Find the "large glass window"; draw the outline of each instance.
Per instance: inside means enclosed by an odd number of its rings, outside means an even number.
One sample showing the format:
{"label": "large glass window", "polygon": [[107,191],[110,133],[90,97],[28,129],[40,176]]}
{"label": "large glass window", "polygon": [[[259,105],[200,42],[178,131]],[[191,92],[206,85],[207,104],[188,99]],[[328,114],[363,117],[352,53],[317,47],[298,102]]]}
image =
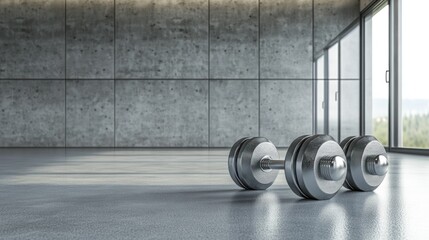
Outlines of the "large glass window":
{"label": "large glass window", "polygon": [[429,78],[427,73],[428,65],[429,49],[428,45],[429,41],[429,28],[424,24],[429,6],[429,1],[425,0],[402,0],[400,3],[400,20],[401,26],[400,39],[403,39],[400,43],[400,60],[399,83],[399,119],[398,123],[399,131],[399,146],[409,148],[429,148]]}
{"label": "large glass window", "polygon": [[[429,7],[429,1],[423,0],[396,0],[392,9],[388,6],[389,1],[380,1],[363,14],[360,24],[339,37],[337,42],[333,42],[324,50],[324,54],[315,60],[316,72],[316,86],[317,103],[316,133],[322,133],[326,132],[339,141],[349,136],[359,135],[361,126],[364,126],[363,133],[373,135],[386,146],[393,143],[395,147],[423,149],[429,149],[429,77],[425,74],[427,66],[426,60],[429,55],[429,29],[422,25],[422,18]],[[359,90],[362,85],[364,90],[362,97]],[[389,66],[394,66],[392,74]],[[361,65],[361,52],[364,58]],[[360,107],[364,108],[364,112],[360,112]],[[360,37],[360,27],[363,33]],[[364,105],[360,106],[361,100]],[[394,21],[390,22],[391,17]]]}
{"label": "large glass window", "polygon": [[359,135],[360,127],[360,84],[360,41],[359,26],[356,26],[340,40],[340,123],[340,138],[341,140],[350,136],[355,136]]}
{"label": "large glass window", "polygon": [[316,70],[315,74],[316,84],[316,133],[327,133],[332,136],[335,140],[341,140],[347,137],[359,135],[360,127],[360,41],[359,26],[356,26],[348,31],[329,47],[325,50],[323,55],[316,59],[315,64]]}
{"label": "large glass window", "polygon": [[364,45],[365,63],[364,65],[365,79],[365,133],[373,135],[386,146],[389,144],[389,85],[388,81],[389,67],[389,7],[385,6],[368,14],[364,20]]}

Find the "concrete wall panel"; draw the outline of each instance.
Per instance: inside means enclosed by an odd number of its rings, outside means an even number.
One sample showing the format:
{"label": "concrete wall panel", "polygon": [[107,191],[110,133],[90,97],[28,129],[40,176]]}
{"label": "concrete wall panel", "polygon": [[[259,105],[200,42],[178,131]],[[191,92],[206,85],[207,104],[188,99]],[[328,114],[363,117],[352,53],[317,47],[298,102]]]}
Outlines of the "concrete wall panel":
{"label": "concrete wall panel", "polygon": [[116,46],[117,44],[116,55],[117,78],[208,78],[208,0],[179,0],[175,1],[167,0],[116,0],[116,7]]}
{"label": "concrete wall panel", "polygon": [[210,78],[258,78],[258,36],[259,32],[258,27],[258,0],[242,0],[238,1],[210,0]]}
{"label": "concrete wall panel", "polygon": [[261,78],[266,79],[276,79],[280,78],[295,79],[305,78],[310,79],[312,76],[312,0],[261,0],[260,12],[261,24],[260,29],[261,33],[261,60]]}
{"label": "concrete wall panel", "polygon": [[88,78],[113,78],[114,72],[114,0],[67,0],[67,30],[66,34],[67,38],[67,77],[83,79]]}
{"label": "concrete wall panel", "polygon": [[116,82],[116,142],[117,146],[160,147],[208,147],[208,81],[194,80],[146,80],[142,81],[134,80],[124,80]]}
{"label": "concrete wall panel", "polygon": [[66,84],[67,88],[67,94],[66,99],[67,103],[66,126],[67,146],[72,147],[114,147],[114,80],[68,80]]}
{"label": "concrete wall panel", "polygon": [[34,79],[47,78],[51,79],[64,78],[65,62],[65,6],[64,1],[52,0],[0,0],[0,78],[7,79],[26,79],[30,78]]}
{"label": "concrete wall panel", "polygon": [[277,146],[284,147],[289,146],[295,138],[303,135],[312,134],[312,81],[308,80],[263,80],[261,83],[261,135],[268,138]]}
{"label": "concrete wall panel", "polygon": [[64,80],[0,80],[0,147],[61,147],[65,145],[65,135],[64,131],[65,127],[65,91]]}
{"label": "concrete wall panel", "polygon": [[210,85],[210,146],[219,147],[231,147],[237,139],[247,136],[258,136],[259,116],[258,106],[259,98],[258,94],[259,90],[259,85],[257,80],[211,80]]}

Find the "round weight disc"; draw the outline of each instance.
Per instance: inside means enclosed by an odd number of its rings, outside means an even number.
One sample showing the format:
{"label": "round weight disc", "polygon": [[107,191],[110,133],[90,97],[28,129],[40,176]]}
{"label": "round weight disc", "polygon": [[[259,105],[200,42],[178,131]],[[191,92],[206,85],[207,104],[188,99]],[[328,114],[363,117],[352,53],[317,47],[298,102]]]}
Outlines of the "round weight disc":
{"label": "round weight disc", "polygon": [[314,199],[323,200],[332,198],[339,190],[342,186],[346,177],[346,173],[342,178],[337,181],[325,180],[321,175],[319,166],[320,160],[337,156],[342,157],[345,161],[346,157],[342,149],[338,143],[329,135],[316,135],[306,140],[299,151],[296,164],[296,172],[299,185],[301,189],[305,194]]}
{"label": "round weight disc", "polygon": [[349,137],[348,137],[342,140],[340,144],[340,146],[344,149],[342,150],[347,150],[347,149],[350,145],[351,142],[355,139],[357,138],[355,136],[351,136]]}
{"label": "round weight disc", "polygon": [[248,189],[257,190],[262,190],[266,189],[272,185],[278,174],[278,170],[273,170],[269,172],[263,171],[260,166],[260,160],[264,157],[269,156],[275,160],[279,159],[278,153],[276,147],[268,139],[261,137],[255,137],[244,142],[242,148],[239,150],[237,162],[237,169],[238,177]]}
{"label": "round weight disc", "polygon": [[297,180],[298,186],[301,192],[304,192],[302,193],[308,197],[306,198],[311,198],[315,199],[307,190],[307,189],[302,187],[304,184],[302,176],[303,176],[302,167],[298,167],[301,165],[302,165],[302,158],[299,158],[298,160],[298,156],[304,153],[301,151],[305,151],[302,149],[306,149],[307,146],[310,141],[320,135],[312,135],[314,136],[310,136],[303,141],[296,155],[295,160],[295,164],[294,168],[295,174]]}
{"label": "round weight disc", "polygon": [[[342,141],[341,141],[340,145],[344,152],[347,158],[347,162],[348,166],[350,166],[349,158],[347,157],[347,153],[351,144],[356,138],[355,136],[351,136],[346,138]],[[348,189],[351,190],[355,190],[352,185],[351,183],[352,179],[350,179],[351,174],[350,170],[351,171],[350,167],[348,167],[347,170],[347,174],[346,179],[343,186]]]}
{"label": "round weight disc", "polygon": [[366,163],[367,159],[380,155],[387,156],[384,146],[373,136],[363,136],[354,140],[352,144],[350,145],[347,158],[350,158],[350,178],[354,181],[350,183],[354,189],[362,191],[372,191],[380,185],[384,179],[385,175],[381,176],[369,174],[366,168]]}
{"label": "round weight disc", "polygon": [[299,150],[302,145],[303,142],[311,136],[307,135],[304,135],[297,138],[292,142],[287,151],[285,158],[285,176],[288,184],[292,191],[299,196],[303,197],[304,198],[310,198],[304,194],[299,187],[295,169],[296,162],[296,158],[298,154]]}
{"label": "round weight disc", "polygon": [[228,159],[228,167],[229,173],[232,179],[236,184],[238,186],[242,188],[246,188],[243,184],[238,177],[237,170],[237,165],[238,153],[240,149],[245,141],[251,139],[250,137],[240,138],[237,142],[235,142],[230,151]]}

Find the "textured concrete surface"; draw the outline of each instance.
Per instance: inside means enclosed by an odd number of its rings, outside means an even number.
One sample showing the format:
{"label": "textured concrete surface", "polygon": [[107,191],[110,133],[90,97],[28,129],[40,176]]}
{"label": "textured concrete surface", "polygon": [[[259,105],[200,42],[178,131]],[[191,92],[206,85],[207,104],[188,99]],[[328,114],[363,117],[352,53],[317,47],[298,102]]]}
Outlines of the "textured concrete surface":
{"label": "textured concrete surface", "polygon": [[123,80],[116,82],[116,146],[123,146],[166,147],[208,147],[208,81],[196,80],[146,80],[142,81],[134,80]]}
{"label": "textured concrete surface", "polygon": [[0,80],[0,147],[11,146],[33,146],[37,147],[50,146],[55,146],[59,147],[64,146],[65,134],[64,135],[65,103],[65,91],[64,80],[42,80],[38,81],[28,80]]}
{"label": "textured concrete surface", "polygon": [[360,0],[360,9],[362,10],[366,7],[372,2],[374,1],[372,0]]}
{"label": "textured concrete surface", "polygon": [[259,98],[259,85],[257,80],[210,80],[210,146],[221,147],[230,147],[239,139],[246,136],[258,136],[259,114],[258,108]]}
{"label": "textured concrete surface", "polygon": [[113,78],[114,70],[114,0],[67,0],[67,19],[66,24],[67,30],[66,34],[67,38],[67,69],[66,73],[68,78]]}
{"label": "textured concrete surface", "polygon": [[64,1],[52,0],[1,0],[0,5],[0,78],[8,79],[23,78],[48,78],[53,79],[60,78],[64,78],[65,60],[65,36],[64,38],[65,30],[65,10]]}
{"label": "textured concrete surface", "polygon": [[258,0],[241,0],[237,1],[211,0],[210,3],[210,78],[258,78],[258,36],[259,32],[258,17]]}
{"label": "textured concrete surface", "polygon": [[336,36],[356,19],[359,17],[360,9],[360,4],[359,0],[343,0],[339,1],[335,0],[314,0],[314,50],[316,55],[325,48],[328,43],[333,40]]}
{"label": "textured concrete surface", "polygon": [[261,80],[260,121],[260,127],[261,131],[260,135],[268,138],[277,146],[284,147],[289,145],[296,137],[303,135],[312,134],[312,80]]}
{"label": "textured concrete surface", "polygon": [[116,65],[117,77],[122,78],[208,78],[208,0],[202,0],[120,0],[116,0],[116,46]]}
{"label": "textured concrete surface", "polygon": [[[429,233],[427,224],[429,193],[421,184],[429,181],[425,169],[429,168],[429,157],[389,154],[391,162],[389,172],[384,181],[374,192],[352,192],[342,188],[337,196],[330,200],[322,201],[303,200],[296,196],[285,183],[284,175],[280,173],[272,187],[265,191],[244,191],[235,186],[227,173],[227,150],[138,150],[38,149],[0,149],[0,208],[1,212],[0,225],[1,238],[10,239],[223,239],[425,239]],[[284,156],[286,151],[281,151],[280,156]]]}
{"label": "textured concrete surface", "polygon": [[[16,0],[0,0],[0,79],[62,79],[66,76],[72,87],[66,90],[69,100],[67,120],[63,111],[62,119],[56,115],[56,123],[29,127],[36,130],[21,132],[20,121],[16,121],[14,114],[2,115],[3,126],[17,126],[2,131],[10,132],[9,136],[1,139],[3,146],[63,146],[66,137],[68,146],[111,146],[111,116],[117,114],[118,146],[208,146],[211,135],[211,147],[229,146],[239,134],[254,135],[256,118],[255,114],[260,106],[253,107],[255,101],[261,101],[263,109],[261,115],[265,120],[261,122],[264,134],[272,135],[282,141],[284,145],[290,144],[284,138],[285,132],[310,133],[307,113],[302,125],[303,116],[300,108],[310,111],[311,86],[304,83],[309,89],[298,88],[307,93],[293,92],[294,100],[276,101],[278,93],[288,92],[288,84],[282,84],[271,91],[267,86],[260,100],[252,93],[252,98],[235,98],[256,91],[253,81],[245,82],[240,80],[257,78],[259,62],[263,79],[297,79],[312,78],[312,0],[186,0]],[[356,11],[357,0],[351,1],[315,0],[317,29],[321,41],[332,36],[331,30],[339,31],[338,22],[348,21]],[[111,82],[95,87],[95,82],[78,84],[73,80],[112,79],[114,74],[114,62],[116,62],[117,80],[146,78],[178,81],[158,83],[167,88],[157,87],[156,93],[142,94],[139,89],[145,89],[146,83],[119,82],[121,92],[116,95],[120,100],[113,110],[109,107],[112,101]],[[19,105],[9,111],[19,113],[16,118],[39,119],[55,114],[58,107],[50,108],[55,102],[50,102],[47,106],[37,106],[48,109],[31,116]],[[212,78],[221,78],[240,81],[234,83],[213,81],[215,89],[207,88],[209,71]],[[62,137],[43,136],[45,131],[63,133]],[[208,110],[210,91],[217,100],[211,101],[211,116]],[[299,124],[298,129],[286,122],[284,116]],[[276,119],[265,117],[271,114],[270,109],[276,109]],[[57,104],[64,104],[65,92],[61,98],[55,94],[54,99],[62,99]],[[202,82],[180,81],[200,78]],[[187,85],[183,91],[177,89],[181,84]],[[353,69],[347,67],[343,72],[352,73]],[[41,80],[41,88],[46,89],[46,84]],[[0,98],[11,97],[10,92]],[[32,82],[31,87],[37,87],[37,82]],[[101,103],[108,104],[101,110]],[[70,136],[64,136],[66,129]],[[241,106],[253,106],[246,109]],[[135,108],[135,112],[126,111]],[[98,111],[91,112],[92,107]]]}
{"label": "textured concrete surface", "polygon": [[260,29],[261,33],[261,47],[260,52],[261,78],[265,79],[272,78],[278,78],[299,79],[303,78],[310,79],[312,76],[312,0],[261,0],[260,11],[261,24]]}
{"label": "textured concrete surface", "polygon": [[66,99],[67,103],[66,126],[66,146],[71,147],[114,147],[114,80],[67,80],[66,87],[67,95]]}

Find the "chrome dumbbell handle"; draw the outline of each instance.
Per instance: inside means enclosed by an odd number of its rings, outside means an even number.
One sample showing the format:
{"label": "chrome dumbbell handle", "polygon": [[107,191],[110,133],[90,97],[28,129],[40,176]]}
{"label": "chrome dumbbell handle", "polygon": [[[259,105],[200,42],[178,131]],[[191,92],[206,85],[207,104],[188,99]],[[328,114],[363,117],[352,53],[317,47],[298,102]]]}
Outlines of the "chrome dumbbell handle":
{"label": "chrome dumbbell handle", "polygon": [[284,160],[274,160],[269,156],[264,156],[260,161],[260,165],[261,169],[265,172],[270,172],[275,169],[278,170],[284,170],[285,162]]}
{"label": "chrome dumbbell handle", "polygon": [[[336,156],[328,158],[322,159],[319,164],[319,170],[322,177],[326,180],[337,181],[346,175],[347,171],[347,167],[346,160],[339,156]],[[264,156],[260,161],[260,166],[263,172],[269,172],[275,169],[280,170],[285,170],[285,160],[274,160],[269,156]]]}

